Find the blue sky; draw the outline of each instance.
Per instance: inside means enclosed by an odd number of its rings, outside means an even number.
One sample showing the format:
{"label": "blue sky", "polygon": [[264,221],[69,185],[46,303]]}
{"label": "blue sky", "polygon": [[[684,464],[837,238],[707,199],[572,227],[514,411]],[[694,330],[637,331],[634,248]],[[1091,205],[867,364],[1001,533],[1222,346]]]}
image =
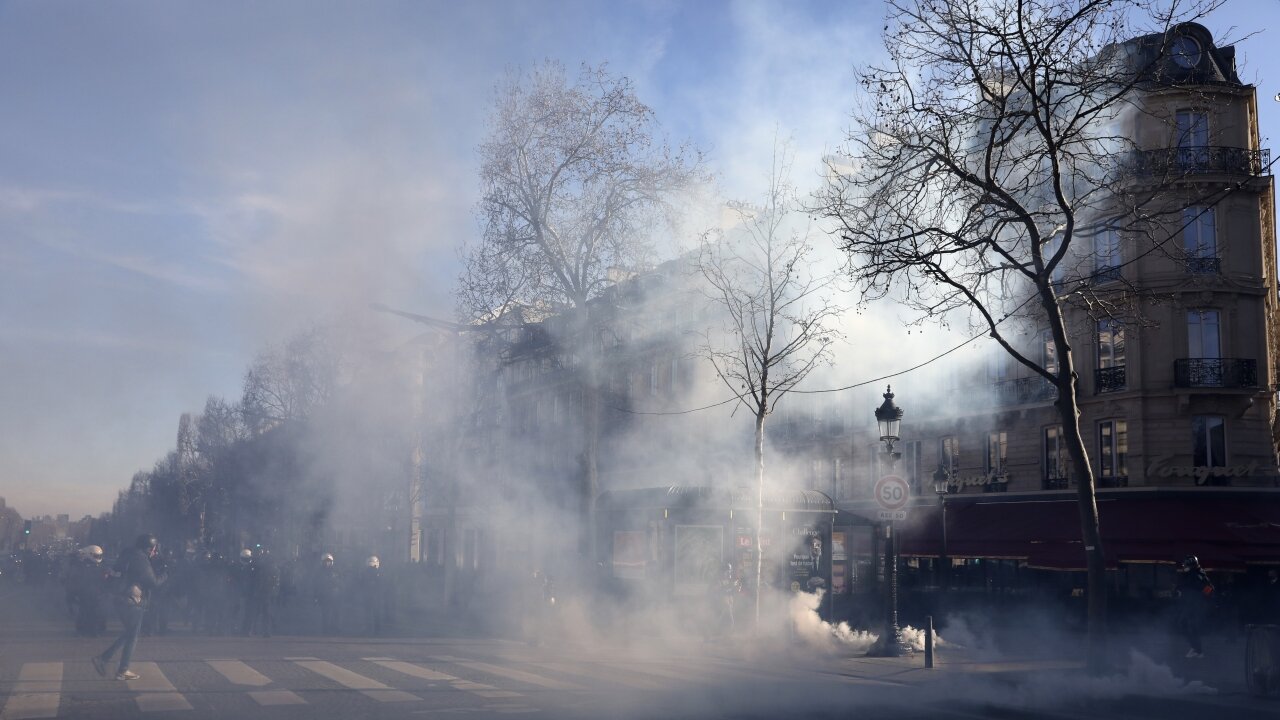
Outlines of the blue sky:
{"label": "blue sky", "polygon": [[[553,57],[569,66],[607,61],[615,72],[630,75],[673,139],[687,138],[702,148],[729,197],[753,197],[777,126],[794,137],[800,174],[840,141],[854,92],[850,68],[876,54],[883,11],[880,2],[235,2],[77,2],[0,0],[0,494],[25,514],[104,512],[135,470],[147,468],[173,446],[179,413],[199,410],[210,393],[237,399],[243,371],[256,352],[320,317],[361,310],[373,301],[447,316],[459,242],[475,235],[475,155],[494,84],[506,69]],[[1208,24],[1218,36],[1233,24],[1265,30],[1240,44],[1245,81],[1258,82],[1265,137],[1280,137],[1279,77],[1280,1],[1234,0]]]}

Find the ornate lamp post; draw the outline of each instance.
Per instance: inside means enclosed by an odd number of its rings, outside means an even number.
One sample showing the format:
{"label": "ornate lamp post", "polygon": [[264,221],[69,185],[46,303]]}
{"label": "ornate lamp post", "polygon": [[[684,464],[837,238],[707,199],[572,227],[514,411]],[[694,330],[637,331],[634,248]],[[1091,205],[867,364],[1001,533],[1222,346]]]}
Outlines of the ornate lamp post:
{"label": "ornate lamp post", "polygon": [[[912,650],[904,641],[898,621],[898,558],[892,520],[887,520],[884,527],[884,559],[886,590],[886,616],[883,631],[867,655],[881,657],[899,657],[911,654]],[[883,396],[885,401],[875,411],[881,441],[885,444],[884,458],[891,472],[902,454],[894,450],[894,444],[900,440],[899,431],[903,411],[893,403],[894,395],[889,386]]]}
{"label": "ornate lamp post", "polygon": [[950,563],[947,546],[947,497],[950,492],[950,475],[945,467],[940,464],[933,476],[934,482],[934,490],[939,498],[941,509],[941,556],[939,560],[941,567],[940,581],[944,591],[949,587]]}

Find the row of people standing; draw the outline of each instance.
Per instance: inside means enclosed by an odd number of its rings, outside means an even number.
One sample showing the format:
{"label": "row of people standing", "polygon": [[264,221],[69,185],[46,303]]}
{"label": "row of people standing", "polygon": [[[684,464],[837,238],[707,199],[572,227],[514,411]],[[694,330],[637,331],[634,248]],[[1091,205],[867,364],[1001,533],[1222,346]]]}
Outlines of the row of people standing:
{"label": "row of people standing", "polygon": [[187,607],[193,629],[212,635],[236,633],[268,637],[277,632],[296,634],[384,634],[389,624],[394,593],[377,557],[370,556],[355,570],[343,570],[338,567],[332,554],[322,555],[319,564],[308,568],[293,560],[278,564],[269,552],[245,549],[236,562],[229,562],[211,554],[204,557],[188,580]]}
{"label": "row of people standing", "polygon": [[[210,552],[191,560],[156,551],[148,556],[153,575],[168,579],[151,593],[140,625],[140,635],[166,635],[174,625],[185,625],[192,631],[209,635],[253,635],[269,637],[276,633],[340,635],[383,635],[390,629],[394,608],[394,590],[377,557],[369,555],[357,567],[340,567],[331,553],[324,554],[310,568],[295,560],[280,562],[265,548],[245,549],[231,560]],[[115,587],[119,582],[109,564],[103,564],[103,548],[90,545],[79,552],[67,567],[65,578],[66,599],[79,635],[98,636],[105,632],[108,618],[115,618]]]}

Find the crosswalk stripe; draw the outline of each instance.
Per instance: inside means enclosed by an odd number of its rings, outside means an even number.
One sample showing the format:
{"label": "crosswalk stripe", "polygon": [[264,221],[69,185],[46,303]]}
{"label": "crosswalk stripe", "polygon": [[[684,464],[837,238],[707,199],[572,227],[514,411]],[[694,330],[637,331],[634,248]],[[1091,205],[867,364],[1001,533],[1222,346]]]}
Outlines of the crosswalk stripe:
{"label": "crosswalk stripe", "polygon": [[452,656],[439,656],[432,659],[450,663],[487,673],[551,689],[562,690],[584,690],[582,686],[567,682],[543,677],[532,673]]}
{"label": "crosswalk stripe", "polygon": [[57,716],[59,707],[63,666],[63,662],[47,662],[43,663],[24,663],[13,691],[0,714],[1,720],[25,720],[39,718],[53,718]]}
{"label": "crosswalk stripe", "polygon": [[258,687],[263,687],[271,684],[271,680],[241,661],[235,660],[209,660],[205,662],[232,683],[240,685],[246,685]]}
{"label": "crosswalk stripe", "polygon": [[511,691],[501,690],[490,685],[469,681],[412,663],[394,660],[387,658],[365,658],[366,661],[372,662],[381,666],[410,676],[435,682],[447,682],[456,689],[472,693],[478,696],[492,699],[522,697],[522,693]]}
{"label": "crosswalk stripe", "polygon": [[133,665],[140,679],[128,681],[129,688],[138,693],[135,700],[140,710],[144,712],[167,712],[194,709],[185,698],[161,672],[158,665],[153,662],[140,662]]}
{"label": "crosswalk stripe", "polygon": [[380,702],[396,702],[417,701],[421,699],[414,695],[393,689],[386,685],[367,677],[325,661],[315,660],[293,660],[297,665],[323,676],[347,688],[357,690],[369,697]]}
{"label": "crosswalk stripe", "polygon": [[295,693],[288,690],[262,690],[248,692],[249,696],[261,706],[294,705],[306,704],[306,701]]}
{"label": "crosswalk stripe", "polygon": [[[256,687],[263,687],[272,684],[272,680],[243,662],[236,660],[207,660],[206,663],[232,683]],[[248,691],[249,696],[262,706],[306,704],[305,700],[292,691],[283,689]]]}

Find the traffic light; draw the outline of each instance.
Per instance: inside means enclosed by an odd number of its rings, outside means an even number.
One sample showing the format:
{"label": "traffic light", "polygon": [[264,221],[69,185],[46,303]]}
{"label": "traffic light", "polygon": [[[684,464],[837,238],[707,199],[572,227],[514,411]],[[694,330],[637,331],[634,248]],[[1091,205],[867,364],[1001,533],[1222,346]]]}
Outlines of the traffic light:
{"label": "traffic light", "polygon": [[24,522],[24,527],[23,531],[24,535],[28,535],[31,533],[32,523],[29,519]]}

